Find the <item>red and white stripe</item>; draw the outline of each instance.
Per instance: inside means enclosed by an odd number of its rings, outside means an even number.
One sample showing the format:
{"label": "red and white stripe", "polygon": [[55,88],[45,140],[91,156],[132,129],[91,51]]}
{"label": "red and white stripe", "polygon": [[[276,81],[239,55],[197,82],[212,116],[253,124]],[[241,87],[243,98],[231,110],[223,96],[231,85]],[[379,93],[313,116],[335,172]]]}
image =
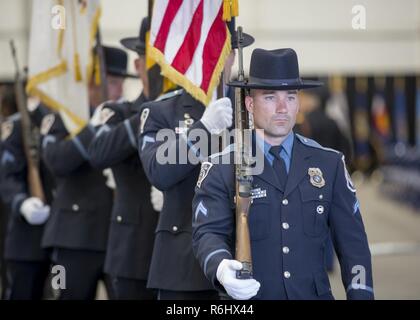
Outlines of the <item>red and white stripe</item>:
{"label": "red and white stripe", "polygon": [[[154,4],[150,36],[152,50],[161,57],[156,59],[161,66],[165,76],[187,89],[191,84],[201,93],[197,96],[197,92],[189,92],[197,98],[210,97],[215,86],[214,77],[220,77],[221,70],[217,70],[217,66],[224,53],[230,50],[230,37],[229,32],[223,19],[223,0],[156,0]],[[205,99],[207,103],[210,99]],[[174,73],[178,76],[173,77]]]}

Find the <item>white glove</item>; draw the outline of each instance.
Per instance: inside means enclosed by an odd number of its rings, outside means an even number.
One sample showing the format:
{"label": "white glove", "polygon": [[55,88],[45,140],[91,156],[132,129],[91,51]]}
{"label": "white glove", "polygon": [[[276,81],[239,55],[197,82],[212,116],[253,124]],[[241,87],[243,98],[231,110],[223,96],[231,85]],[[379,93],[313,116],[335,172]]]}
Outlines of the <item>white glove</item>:
{"label": "white glove", "polygon": [[219,134],[225,129],[231,126],[233,118],[233,113],[232,104],[229,98],[225,97],[212,102],[211,102],[205,111],[201,119],[200,119],[203,124],[206,128],[211,134]]}
{"label": "white glove", "polygon": [[236,271],[242,269],[242,263],[236,260],[223,259],[217,269],[216,277],[223,286],[228,294],[230,296],[234,299],[239,300],[247,300],[251,298],[257,294],[260,287],[260,283],[254,279],[236,279]]}
{"label": "white glove", "polygon": [[89,119],[89,124],[93,126],[94,127],[104,124],[101,122],[103,122],[101,113],[103,108],[105,104],[106,103],[103,103],[101,104],[95,108],[95,110],[90,120]]}
{"label": "white glove", "polygon": [[110,189],[114,190],[116,189],[116,185],[114,176],[112,170],[109,168],[103,170],[103,175],[107,178],[106,183],[106,187],[107,185]]}
{"label": "white glove", "polygon": [[29,112],[33,112],[39,107],[40,103],[40,99],[37,97],[32,96],[27,99],[27,108]]}
{"label": "white glove", "polygon": [[162,192],[153,186],[151,188],[151,203],[153,207],[154,210],[159,212],[162,210],[164,198]]}
{"label": "white glove", "polygon": [[21,205],[20,210],[21,213],[29,224],[34,225],[40,225],[45,223],[49,217],[50,213],[50,206],[46,205],[38,198],[34,197],[31,197],[24,200]]}

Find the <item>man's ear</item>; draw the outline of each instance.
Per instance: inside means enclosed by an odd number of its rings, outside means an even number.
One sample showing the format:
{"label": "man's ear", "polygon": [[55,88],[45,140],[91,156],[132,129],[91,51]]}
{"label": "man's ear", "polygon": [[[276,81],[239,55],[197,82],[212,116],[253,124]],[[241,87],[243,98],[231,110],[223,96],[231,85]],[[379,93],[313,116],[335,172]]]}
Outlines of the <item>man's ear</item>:
{"label": "man's ear", "polygon": [[253,98],[251,96],[247,95],[245,97],[245,104],[247,111],[251,113],[251,115],[254,111],[254,107]]}

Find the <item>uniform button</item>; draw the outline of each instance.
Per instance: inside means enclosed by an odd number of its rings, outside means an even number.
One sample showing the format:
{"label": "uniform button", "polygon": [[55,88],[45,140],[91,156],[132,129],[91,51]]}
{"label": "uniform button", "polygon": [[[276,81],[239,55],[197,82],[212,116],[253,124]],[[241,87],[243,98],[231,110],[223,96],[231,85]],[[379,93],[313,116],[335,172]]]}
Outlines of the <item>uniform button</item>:
{"label": "uniform button", "polygon": [[177,226],[173,226],[172,229],[175,233],[176,232],[178,231],[178,227]]}
{"label": "uniform button", "polygon": [[286,271],[284,273],[284,277],[288,279],[288,277],[289,279],[291,275],[290,272]]}
{"label": "uniform button", "polygon": [[323,214],[324,212],[324,206],[320,205],[319,205],[316,210],[317,210],[318,215],[319,214]]}
{"label": "uniform button", "polygon": [[282,224],[283,229],[287,230],[288,228],[289,230],[289,224],[285,222],[283,223]]}
{"label": "uniform button", "polygon": [[121,216],[117,216],[117,221],[120,222],[122,221],[122,217]]}
{"label": "uniform button", "polygon": [[79,211],[79,206],[77,204],[73,204],[72,206],[72,210],[75,211]]}
{"label": "uniform button", "polygon": [[284,254],[288,254],[290,250],[287,246],[286,246],[282,248]]}
{"label": "uniform button", "polygon": [[319,196],[320,201],[321,200],[323,199],[323,195],[321,193]]}
{"label": "uniform button", "polygon": [[285,198],[282,202],[283,205],[288,205],[288,200],[286,199]]}

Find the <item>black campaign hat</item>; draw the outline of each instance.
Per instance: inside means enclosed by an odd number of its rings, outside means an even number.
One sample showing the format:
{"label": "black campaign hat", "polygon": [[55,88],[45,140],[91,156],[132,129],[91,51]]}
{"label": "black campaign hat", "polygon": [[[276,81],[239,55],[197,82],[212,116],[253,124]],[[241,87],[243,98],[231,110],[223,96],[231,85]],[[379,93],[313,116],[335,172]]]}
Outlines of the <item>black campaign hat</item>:
{"label": "black campaign hat", "polygon": [[103,50],[107,74],[117,76],[124,77],[139,78],[135,75],[127,73],[127,68],[128,58],[127,54],[124,50],[114,47],[103,46]]}
{"label": "black campaign hat", "polygon": [[304,80],[300,78],[297,54],[293,49],[289,48],[273,50],[266,50],[257,48],[253,52],[251,58],[249,77],[248,81],[235,81],[228,83],[229,86],[253,89],[263,89],[286,90],[301,89],[318,87],[323,85],[322,82],[310,80]]}
{"label": "black campaign hat", "polygon": [[129,37],[121,39],[120,42],[124,47],[128,49],[136,52],[141,55],[145,55],[146,41],[146,33],[149,29],[150,25],[148,16],[142,19],[140,26],[139,35],[136,37]]}
{"label": "black campaign hat", "polygon": [[[231,35],[231,45],[232,49],[237,49],[238,47],[237,39],[237,35],[235,23],[235,18],[232,18],[231,21],[227,22],[227,24],[229,31]],[[254,38],[250,35],[246,33],[242,32],[243,38],[243,40],[241,44],[241,47],[245,47],[249,46],[254,43]]]}

